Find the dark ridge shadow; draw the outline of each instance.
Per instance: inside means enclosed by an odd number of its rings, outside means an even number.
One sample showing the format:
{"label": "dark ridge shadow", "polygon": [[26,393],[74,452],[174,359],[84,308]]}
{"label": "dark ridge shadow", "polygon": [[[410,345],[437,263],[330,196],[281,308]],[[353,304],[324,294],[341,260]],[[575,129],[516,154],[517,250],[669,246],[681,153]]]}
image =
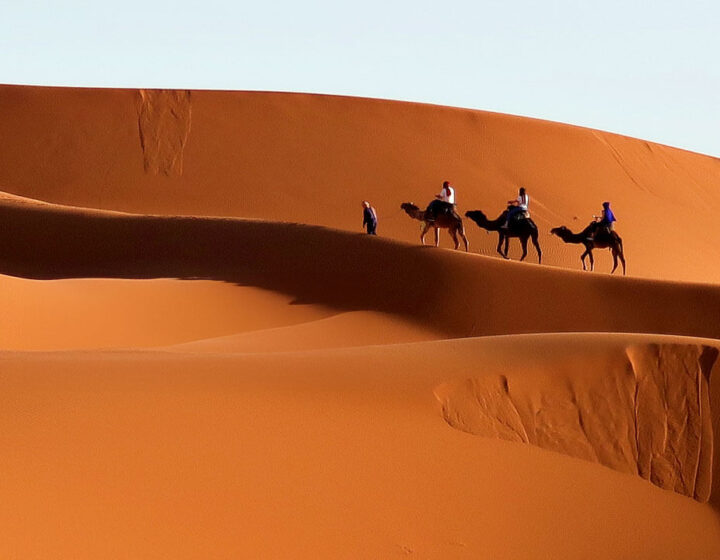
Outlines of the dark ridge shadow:
{"label": "dark ridge shadow", "polygon": [[[33,279],[100,278],[148,279],[155,278],[207,279],[263,288],[289,294],[295,303],[318,303],[344,310],[374,310],[404,315],[424,322],[446,282],[442,268],[428,274],[435,250],[428,251],[375,237],[297,224],[215,218],[141,216],[91,211],[86,212],[37,206],[0,205],[0,273]],[[435,328],[444,328],[441,321]]]}
{"label": "dark ridge shadow", "polygon": [[299,303],[320,303],[342,311],[367,310],[398,314],[439,331],[450,337],[559,332],[634,332],[720,338],[720,286],[663,282],[572,272],[529,264],[509,263],[496,259],[469,256],[464,253],[410,245],[388,239],[306,225],[224,218],[145,216],[47,206],[9,203],[0,205],[0,273],[36,279],[104,277],[134,279],[167,278],[216,280],[282,292]]}

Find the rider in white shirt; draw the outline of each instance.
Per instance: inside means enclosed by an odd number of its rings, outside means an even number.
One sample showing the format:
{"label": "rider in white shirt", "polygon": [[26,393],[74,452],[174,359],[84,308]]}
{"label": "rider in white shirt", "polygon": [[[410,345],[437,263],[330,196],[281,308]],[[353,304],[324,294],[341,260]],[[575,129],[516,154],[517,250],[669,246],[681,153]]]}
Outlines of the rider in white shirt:
{"label": "rider in white shirt", "polygon": [[500,227],[507,228],[511,219],[517,214],[522,212],[527,214],[530,198],[524,187],[521,187],[517,198],[507,202],[511,207],[508,211],[505,223]]}
{"label": "rider in white shirt", "polygon": [[448,181],[443,182],[443,188],[440,194],[436,195],[436,198],[444,202],[455,205],[455,191]]}
{"label": "rider in white shirt", "polygon": [[448,181],[444,181],[442,190],[439,194],[435,195],[435,199],[428,206],[426,210],[426,216],[429,221],[433,221],[441,214],[450,214],[454,213],[455,207],[455,191]]}

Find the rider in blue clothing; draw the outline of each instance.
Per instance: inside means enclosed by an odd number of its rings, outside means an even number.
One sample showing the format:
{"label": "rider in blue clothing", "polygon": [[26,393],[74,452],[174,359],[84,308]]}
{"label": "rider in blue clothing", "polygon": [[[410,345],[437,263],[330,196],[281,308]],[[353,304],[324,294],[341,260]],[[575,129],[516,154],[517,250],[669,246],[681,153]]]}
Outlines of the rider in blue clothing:
{"label": "rider in blue clothing", "polygon": [[599,225],[608,229],[609,230],[614,230],[614,222],[616,222],[616,218],[613,212],[610,208],[610,202],[603,202],[603,209],[602,214],[600,217]]}
{"label": "rider in blue clothing", "polygon": [[617,220],[613,212],[610,207],[610,202],[604,202],[602,206],[603,206],[602,214],[599,216],[592,216],[597,220],[593,233],[594,237],[599,231],[608,234],[606,235],[611,235],[614,230],[614,224]]}

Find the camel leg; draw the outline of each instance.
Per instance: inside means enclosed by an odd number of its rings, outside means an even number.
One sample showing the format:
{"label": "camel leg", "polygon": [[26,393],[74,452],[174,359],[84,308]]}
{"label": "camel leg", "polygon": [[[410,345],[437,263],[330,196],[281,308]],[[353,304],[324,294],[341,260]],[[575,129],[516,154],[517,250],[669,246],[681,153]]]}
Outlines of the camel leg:
{"label": "camel leg", "polygon": [[459,246],[459,241],[457,235],[457,233],[455,229],[450,229],[449,232],[453,240],[454,244],[454,249],[457,250]]}
{"label": "camel leg", "polygon": [[527,254],[527,245],[528,239],[527,237],[523,237],[521,238],[520,238],[522,249],[522,255],[520,259],[521,262],[526,258]]}
{"label": "camel leg", "polygon": [[590,270],[591,272],[594,271],[594,259],[593,254],[591,249],[588,249],[588,254],[590,262]]}
{"label": "camel leg", "polygon": [[469,252],[469,243],[467,238],[464,232],[464,230],[460,230],[460,235],[464,243],[466,252]]}
{"label": "camel leg", "polygon": [[623,275],[626,275],[626,265],[624,255],[622,249],[618,251],[618,256],[622,264],[623,270]]}
{"label": "camel leg", "polygon": [[[458,221],[454,230],[462,239],[464,243],[466,252],[470,251],[469,250],[469,244],[467,238],[465,234],[464,227],[462,220]],[[456,250],[460,244],[455,236]]]}
{"label": "camel leg", "polygon": [[617,250],[613,248],[611,251],[612,252],[613,262],[613,267],[611,271],[611,274],[615,274],[614,273],[618,265],[618,255]]}
{"label": "camel leg", "polygon": [[422,225],[420,238],[422,245],[425,245],[425,238],[426,234],[430,227],[430,226],[427,222],[423,222],[423,225]]}
{"label": "camel leg", "polygon": [[531,237],[532,241],[532,242],[536,249],[538,256],[538,262],[540,265],[542,257],[542,253],[538,240],[537,235]]}
{"label": "camel leg", "polygon": [[509,259],[508,255],[509,249],[509,241],[510,237],[508,236],[505,237],[504,250],[504,255],[506,259]]}
{"label": "camel leg", "polygon": [[581,258],[582,267],[584,271],[587,270],[585,260],[586,257],[589,253],[589,249],[586,248],[586,251],[582,253]]}
{"label": "camel leg", "polygon": [[438,247],[439,245],[439,228],[435,227],[434,226],[435,242],[435,247]]}
{"label": "camel leg", "polygon": [[503,241],[505,240],[505,236],[501,235],[500,233],[498,244],[496,249],[499,254],[504,258],[507,259],[507,256],[503,253],[502,248]]}

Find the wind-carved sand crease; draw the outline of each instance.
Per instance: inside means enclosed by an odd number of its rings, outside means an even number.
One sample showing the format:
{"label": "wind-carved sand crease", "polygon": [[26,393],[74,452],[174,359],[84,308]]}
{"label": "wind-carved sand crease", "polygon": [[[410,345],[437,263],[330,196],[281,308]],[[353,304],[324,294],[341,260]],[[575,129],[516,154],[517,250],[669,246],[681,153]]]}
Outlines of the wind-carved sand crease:
{"label": "wind-carved sand crease", "polygon": [[708,391],[709,373],[718,355],[717,349],[693,344],[638,344],[626,348],[626,368],[603,371],[589,379],[586,375],[574,379],[560,376],[538,394],[522,376],[489,375],[452,381],[438,386],[434,392],[442,406],[442,415],[450,426],[471,434],[531,444],[578,458],[599,463],[625,473],[635,474],[660,487],[706,502],[710,495],[712,472],[712,431]]}
{"label": "wind-carved sand crease", "polygon": [[161,174],[168,176],[180,176],[183,170],[183,154],[191,126],[191,92],[184,90],[139,90],[138,119],[139,136],[146,173]]}

